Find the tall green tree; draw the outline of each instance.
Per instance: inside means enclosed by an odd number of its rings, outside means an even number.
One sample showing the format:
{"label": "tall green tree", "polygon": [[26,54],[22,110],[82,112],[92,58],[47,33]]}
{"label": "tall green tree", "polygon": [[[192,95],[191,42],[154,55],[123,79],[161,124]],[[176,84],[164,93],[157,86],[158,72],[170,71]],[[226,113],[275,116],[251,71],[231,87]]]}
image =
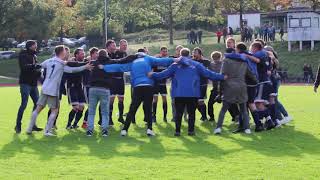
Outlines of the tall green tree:
{"label": "tall green tree", "polygon": [[10,37],[14,37],[20,40],[31,39],[40,39],[44,37],[48,37],[49,33],[49,24],[53,18],[53,12],[46,4],[39,0],[14,0],[14,5],[8,8],[6,14],[2,17],[5,21],[1,20],[4,22],[2,27],[6,33],[6,36]]}

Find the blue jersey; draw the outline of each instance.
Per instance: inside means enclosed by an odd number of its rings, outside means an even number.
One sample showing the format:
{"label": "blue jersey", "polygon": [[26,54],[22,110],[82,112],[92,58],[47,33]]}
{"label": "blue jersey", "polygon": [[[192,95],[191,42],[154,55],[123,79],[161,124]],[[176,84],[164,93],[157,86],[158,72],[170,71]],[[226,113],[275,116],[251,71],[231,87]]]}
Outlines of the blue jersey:
{"label": "blue jersey", "polygon": [[197,98],[201,97],[201,93],[200,89],[201,83],[201,77],[208,78],[212,80],[223,80],[224,76],[221,74],[213,72],[209,70],[199,62],[194,61],[189,57],[183,57],[179,63],[174,63],[167,69],[159,73],[153,73],[152,78],[159,80],[159,79],[172,78],[171,93],[171,97],[175,98],[176,97],[197,97]]}
{"label": "blue jersey", "polygon": [[255,75],[258,80],[259,75],[257,69],[257,64],[249,59],[249,58],[244,55],[245,54],[247,54],[252,55],[252,54],[248,52],[245,52],[240,54],[238,53],[225,53],[224,55],[226,58],[233,59],[241,60],[247,62],[249,70]]}
{"label": "blue jersey", "polygon": [[270,81],[270,79],[268,75],[268,70],[270,70],[271,65],[269,56],[268,55],[266,51],[261,50],[253,54],[255,56],[253,57],[259,58],[260,62],[258,63],[257,64],[257,68],[259,80],[260,83],[266,82]]}

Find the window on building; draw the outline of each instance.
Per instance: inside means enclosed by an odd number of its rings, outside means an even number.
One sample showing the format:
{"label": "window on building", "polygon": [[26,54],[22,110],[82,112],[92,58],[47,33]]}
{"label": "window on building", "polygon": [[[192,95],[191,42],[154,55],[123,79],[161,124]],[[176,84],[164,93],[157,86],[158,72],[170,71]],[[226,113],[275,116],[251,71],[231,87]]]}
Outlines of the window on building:
{"label": "window on building", "polygon": [[320,27],[319,24],[319,17],[314,17],[314,26],[315,28],[319,28]]}
{"label": "window on building", "polygon": [[289,21],[289,28],[296,28],[300,27],[300,23],[299,18],[290,18]]}
{"label": "window on building", "polygon": [[308,28],[306,27],[311,27],[311,18],[310,17],[308,18],[301,18],[301,27]]}

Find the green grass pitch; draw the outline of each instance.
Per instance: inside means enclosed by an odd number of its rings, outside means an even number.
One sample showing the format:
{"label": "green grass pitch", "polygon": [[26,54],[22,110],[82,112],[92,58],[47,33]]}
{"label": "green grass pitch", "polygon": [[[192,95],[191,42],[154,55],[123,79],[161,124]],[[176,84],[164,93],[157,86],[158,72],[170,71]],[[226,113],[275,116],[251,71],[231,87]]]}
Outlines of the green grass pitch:
{"label": "green grass pitch", "polygon": [[[280,90],[280,99],[294,119],[291,123],[284,127],[267,132],[255,133],[251,135],[235,134],[230,133],[236,127],[230,121],[230,117],[226,117],[222,135],[216,137],[212,132],[214,125],[210,123],[200,123],[198,113],[196,124],[196,137],[190,137],[186,135],[186,123],[183,123],[183,129],[182,136],[177,138],[173,136],[175,125],[171,122],[167,124],[162,122],[162,105],[158,104],[158,123],[153,127],[157,136],[150,138],[145,135],[146,130],[143,121],[143,114],[141,108],[137,114],[137,124],[130,127],[128,137],[120,137],[120,128],[118,123],[111,129],[109,137],[103,138],[97,127],[93,137],[86,137],[84,130],[70,131],[65,130],[67,115],[70,109],[64,96],[58,123],[58,137],[44,137],[42,133],[36,133],[32,136],[27,136],[25,132],[31,113],[32,106],[31,99],[23,118],[23,127],[22,134],[15,135],[13,129],[20,100],[19,88],[15,87],[0,88],[1,105],[0,122],[0,179],[320,179],[320,130],[319,95],[312,93],[312,86],[283,86]],[[44,110],[38,118],[38,126],[45,127],[47,110]],[[125,104],[125,111],[129,110],[130,94],[127,90]],[[117,104],[115,104],[115,111],[113,119],[117,119]],[[220,109],[220,104],[215,109],[216,117]],[[169,108],[169,119],[171,119],[171,108]]]}

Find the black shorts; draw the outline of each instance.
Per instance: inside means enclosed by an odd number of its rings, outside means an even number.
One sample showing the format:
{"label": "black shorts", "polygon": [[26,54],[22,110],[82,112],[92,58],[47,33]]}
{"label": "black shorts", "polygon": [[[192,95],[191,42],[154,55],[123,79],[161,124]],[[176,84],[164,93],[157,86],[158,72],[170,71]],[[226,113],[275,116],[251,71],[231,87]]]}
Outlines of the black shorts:
{"label": "black shorts", "polygon": [[68,98],[69,104],[74,105],[82,105],[86,103],[86,100],[84,91],[82,87],[71,87],[67,89]]}
{"label": "black shorts", "polygon": [[248,99],[248,103],[252,104],[253,103],[254,103],[256,97],[257,91],[257,87],[255,86],[248,86],[247,89]]}
{"label": "black shorts", "polygon": [[273,87],[271,83],[262,83],[257,86],[257,94],[254,102],[263,102],[267,104],[269,103],[270,96],[274,96],[275,94]]}
{"label": "black shorts", "polygon": [[201,101],[206,99],[207,97],[207,85],[203,86],[200,86],[200,96],[199,100]]}
{"label": "black shorts", "polygon": [[219,95],[218,91],[214,89],[212,89],[210,94],[209,101],[209,102],[214,104],[214,103],[219,101],[218,95]]}
{"label": "black shorts", "polygon": [[163,85],[155,85],[154,88],[154,93],[152,94],[157,95],[159,94],[163,96],[167,95],[167,89],[166,85],[162,84]]}
{"label": "black shorts", "polygon": [[111,95],[112,96],[124,96],[125,90],[125,84],[124,79],[112,79],[112,84],[110,89]]}
{"label": "black shorts", "polygon": [[59,94],[59,100],[61,101],[63,93],[61,91]]}

